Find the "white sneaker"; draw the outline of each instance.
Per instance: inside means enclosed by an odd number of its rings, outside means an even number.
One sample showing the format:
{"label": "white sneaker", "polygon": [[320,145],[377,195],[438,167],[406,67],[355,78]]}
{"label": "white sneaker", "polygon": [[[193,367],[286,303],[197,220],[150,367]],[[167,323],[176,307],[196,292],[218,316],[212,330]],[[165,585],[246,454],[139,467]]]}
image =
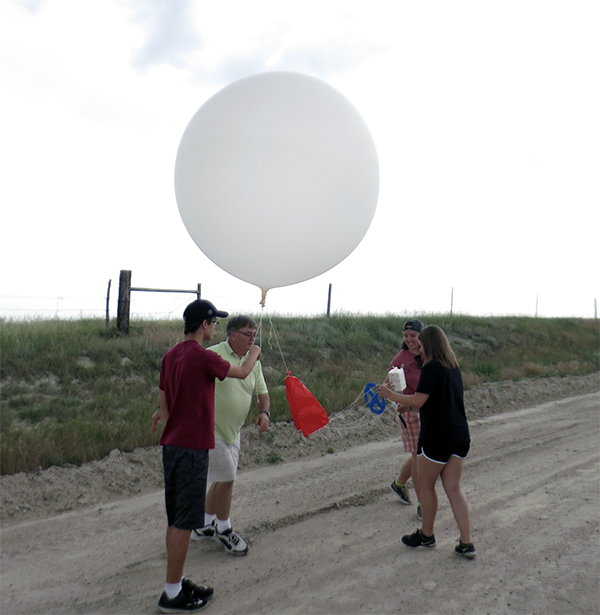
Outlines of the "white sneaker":
{"label": "white sneaker", "polygon": [[229,552],[236,555],[244,555],[249,551],[249,546],[244,539],[231,528],[227,529],[221,534],[215,526],[214,534],[214,538],[222,544],[226,549]]}
{"label": "white sneaker", "polygon": [[214,522],[210,524],[203,527],[192,530],[191,535],[191,539],[195,541],[201,540],[203,538],[214,537],[216,530],[216,525]]}

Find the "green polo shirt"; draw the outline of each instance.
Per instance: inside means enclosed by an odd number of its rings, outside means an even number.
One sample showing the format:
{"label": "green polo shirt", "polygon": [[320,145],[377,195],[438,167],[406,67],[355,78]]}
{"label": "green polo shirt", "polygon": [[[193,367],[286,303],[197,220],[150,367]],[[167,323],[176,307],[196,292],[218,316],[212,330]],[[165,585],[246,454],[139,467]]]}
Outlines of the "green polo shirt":
{"label": "green polo shirt", "polygon": [[[248,414],[254,396],[268,393],[260,361],[258,361],[247,378],[243,380],[235,378],[226,378],[222,381],[216,380],[215,385],[215,438],[223,440],[229,444],[235,441],[240,434],[241,429]],[[241,358],[233,351],[227,340],[208,348],[232,364],[241,365],[247,355]]]}

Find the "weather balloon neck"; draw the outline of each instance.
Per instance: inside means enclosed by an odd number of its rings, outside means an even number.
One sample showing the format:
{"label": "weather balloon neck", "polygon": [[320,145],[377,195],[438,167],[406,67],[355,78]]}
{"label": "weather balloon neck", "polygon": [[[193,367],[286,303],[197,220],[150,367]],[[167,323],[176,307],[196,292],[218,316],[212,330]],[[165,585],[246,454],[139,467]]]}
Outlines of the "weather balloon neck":
{"label": "weather balloon neck", "polygon": [[260,302],[264,310],[266,299],[266,295],[268,291],[268,289],[261,289],[262,291],[262,298]]}

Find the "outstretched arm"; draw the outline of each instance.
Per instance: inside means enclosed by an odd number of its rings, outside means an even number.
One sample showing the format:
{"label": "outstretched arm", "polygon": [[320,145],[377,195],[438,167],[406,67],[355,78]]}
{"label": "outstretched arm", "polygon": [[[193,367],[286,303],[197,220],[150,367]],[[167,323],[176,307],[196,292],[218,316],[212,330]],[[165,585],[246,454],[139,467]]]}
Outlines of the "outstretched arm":
{"label": "outstretched arm", "polygon": [[377,385],[377,391],[378,395],[384,398],[392,400],[405,406],[416,408],[421,408],[427,400],[429,396],[428,394],[418,392],[412,395],[406,395],[397,393],[384,385]]}

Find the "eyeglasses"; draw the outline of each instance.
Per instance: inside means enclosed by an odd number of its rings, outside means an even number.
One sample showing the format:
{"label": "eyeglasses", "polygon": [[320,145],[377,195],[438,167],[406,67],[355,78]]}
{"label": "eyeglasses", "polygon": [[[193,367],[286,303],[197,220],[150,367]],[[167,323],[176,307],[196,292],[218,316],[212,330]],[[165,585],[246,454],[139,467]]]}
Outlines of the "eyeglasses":
{"label": "eyeglasses", "polygon": [[235,333],[238,333],[245,336],[249,339],[254,339],[257,337],[257,333],[255,332],[251,332],[235,331]]}
{"label": "eyeglasses", "polygon": [[218,320],[214,320],[209,323],[215,326],[216,326],[220,323],[219,322]]}

